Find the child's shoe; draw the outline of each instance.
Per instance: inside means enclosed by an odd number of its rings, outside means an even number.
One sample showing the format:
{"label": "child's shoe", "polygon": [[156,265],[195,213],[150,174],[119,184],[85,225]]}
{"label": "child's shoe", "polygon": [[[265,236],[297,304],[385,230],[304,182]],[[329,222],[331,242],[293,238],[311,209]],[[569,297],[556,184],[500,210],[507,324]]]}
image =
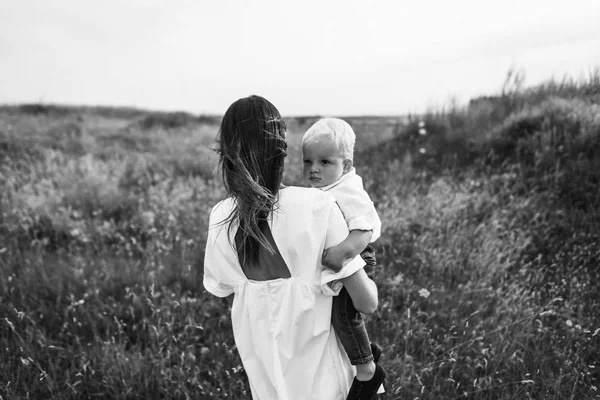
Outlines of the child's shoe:
{"label": "child's shoe", "polygon": [[368,381],[360,381],[355,377],[346,400],[370,400],[374,399],[376,395],[379,388],[383,383],[387,374],[385,370],[377,363],[375,373],[372,379]]}

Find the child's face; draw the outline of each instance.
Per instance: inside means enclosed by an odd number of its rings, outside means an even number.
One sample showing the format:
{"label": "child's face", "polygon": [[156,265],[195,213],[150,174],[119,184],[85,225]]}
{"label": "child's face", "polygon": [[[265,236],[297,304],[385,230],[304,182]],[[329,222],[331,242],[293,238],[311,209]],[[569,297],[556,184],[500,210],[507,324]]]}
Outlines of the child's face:
{"label": "child's face", "polygon": [[327,186],[335,182],[345,173],[349,171],[349,161],[344,159],[334,142],[329,138],[320,138],[315,142],[303,146],[303,178],[313,187],[319,188]]}

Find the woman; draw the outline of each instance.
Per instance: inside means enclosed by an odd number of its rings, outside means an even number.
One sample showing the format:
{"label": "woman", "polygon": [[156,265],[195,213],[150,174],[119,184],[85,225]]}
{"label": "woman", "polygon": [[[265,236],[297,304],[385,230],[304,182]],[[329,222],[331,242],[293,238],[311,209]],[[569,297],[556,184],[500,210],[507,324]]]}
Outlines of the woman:
{"label": "woman", "polygon": [[235,341],[248,377],[254,400],[287,400],[298,399],[345,400],[355,373],[331,326],[331,298],[344,286],[351,296],[355,307],[363,313],[371,314],[377,308],[377,288],[363,270],[364,261],[358,256],[337,273],[322,269],[321,260],[323,250],[339,243],[347,236],[348,230],[342,215],[332,195],[315,189],[294,187],[282,188],[281,183],[286,152],[285,126],[277,109],[267,100],[256,95],[235,101],[224,115],[219,134],[220,164],[228,197],[213,207],[206,247],[203,284],[210,293],[222,297],[233,294],[232,322]]}

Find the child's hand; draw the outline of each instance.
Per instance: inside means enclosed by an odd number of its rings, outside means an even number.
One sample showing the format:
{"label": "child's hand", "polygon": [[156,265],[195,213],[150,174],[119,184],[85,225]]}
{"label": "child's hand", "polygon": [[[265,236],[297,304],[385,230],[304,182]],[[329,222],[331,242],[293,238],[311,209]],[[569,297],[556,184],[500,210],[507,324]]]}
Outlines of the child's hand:
{"label": "child's hand", "polygon": [[323,266],[332,270],[335,272],[339,272],[342,268],[350,259],[347,254],[346,249],[342,246],[338,245],[324,250],[322,257],[322,262]]}

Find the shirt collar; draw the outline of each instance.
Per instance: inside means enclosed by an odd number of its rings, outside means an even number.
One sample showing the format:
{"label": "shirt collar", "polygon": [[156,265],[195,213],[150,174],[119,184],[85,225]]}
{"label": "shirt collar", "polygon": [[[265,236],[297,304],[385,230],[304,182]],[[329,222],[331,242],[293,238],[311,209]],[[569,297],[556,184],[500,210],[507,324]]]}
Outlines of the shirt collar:
{"label": "shirt collar", "polygon": [[329,185],[320,188],[321,190],[326,191],[330,189],[351,178],[356,175],[356,171],[354,167],[352,167],[348,172],[344,174],[337,180],[333,183]]}

